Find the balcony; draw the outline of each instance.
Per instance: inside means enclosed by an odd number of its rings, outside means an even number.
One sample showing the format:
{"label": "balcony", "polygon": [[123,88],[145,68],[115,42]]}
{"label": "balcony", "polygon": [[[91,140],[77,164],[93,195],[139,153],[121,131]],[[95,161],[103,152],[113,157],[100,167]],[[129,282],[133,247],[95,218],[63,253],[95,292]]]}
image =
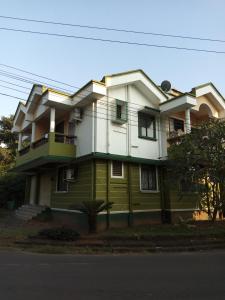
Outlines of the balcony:
{"label": "balcony", "polygon": [[168,132],[168,135],[167,140],[169,144],[171,144],[178,143],[182,138],[185,134],[186,133],[182,130],[178,130],[176,131],[172,131]]}
{"label": "balcony", "polygon": [[15,171],[18,170],[24,171],[28,170],[42,166],[46,164],[65,162],[75,158],[76,154],[76,147],[74,143],[75,136],[68,136],[63,134],[57,133],[48,133],[43,137],[30,145],[20,150],[17,157]]}

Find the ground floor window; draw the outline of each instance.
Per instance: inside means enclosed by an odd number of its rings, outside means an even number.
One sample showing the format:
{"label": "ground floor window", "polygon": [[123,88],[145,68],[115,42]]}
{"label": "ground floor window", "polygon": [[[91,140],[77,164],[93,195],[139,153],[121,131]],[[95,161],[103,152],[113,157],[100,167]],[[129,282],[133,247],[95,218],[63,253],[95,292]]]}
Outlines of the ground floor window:
{"label": "ground floor window", "polygon": [[124,177],[123,162],[119,161],[112,161],[111,166],[111,177],[114,178],[122,178]]}
{"label": "ground floor window", "polygon": [[58,167],[57,176],[57,191],[60,192],[67,192],[68,190],[68,183],[66,179],[67,179],[67,169],[64,167],[60,167],[59,169]]}
{"label": "ground floor window", "polygon": [[140,170],[140,187],[142,191],[157,191],[157,171],[156,166],[152,165],[141,165]]}

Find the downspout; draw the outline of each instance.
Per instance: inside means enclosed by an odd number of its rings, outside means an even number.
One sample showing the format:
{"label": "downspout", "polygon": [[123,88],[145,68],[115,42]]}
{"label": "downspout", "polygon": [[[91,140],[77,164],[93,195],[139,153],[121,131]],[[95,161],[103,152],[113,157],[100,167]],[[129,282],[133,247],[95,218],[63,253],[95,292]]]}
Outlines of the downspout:
{"label": "downspout", "polygon": [[130,164],[128,161],[128,203],[129,209],[128,222],[128,226],[131,227],[133,226],[133,213],[132,200],[131,183],[131,175]]}
{"label": "downspout", "polygon": [[157,119],[157,122],[156,127],[157,125],[156,131],[156,133],[158,128],[158,144],[159,158],[161,158],[163,156],[162,151],[162,137],[163,133],[160,131],[162,130],[161,125],[161,119],[160,114]]}
{"label": "downspout", "polygon": [[[110,176],[109,172],[110,168],[110,161],[107,160],[106,163],[107,174],[106,175],[106,201],[108,205],[109,203],[109,191],[110,181],[109,183],[110,177],[108,176]],[[110,227],[110,210],[108,207],[107,211],[106,220],[106,224],[108,230]]]}
{"label": "downspout", "polygon": [[[127,103],[127,112],[126,110],[127,118],[127,155],[130,156],[131,156],[131,138],[130,133],[131,135],[130,128],[131,130],[130,125],[129,111],[130,107],[129,91],[129,87],[130,86],[126,85],[125,99]],[[127,182],[128,190],[128,204],[129,210],[128,221],[128,225],[130,228],[133,224],[133,213],[132,202],[131,183],[131,175],[130,164],[129,161],[127,165],[128,175],[128,184]]]}
{"label": "downspout", "polygon": [[129,98],[129,87],[128,85],[126,86],[125,99],[127,103],[127,112],[126,110],[127,118],[127,155],[130,156],[131,156],[131,143],[130,130],[130,126],[129,111],[130,107]]}
{"label": "downspout", "polygon": [[106,92],[107,102],[107,111],[106,126],[106,152],[108,155],[109,151],[109,124],[110,120],[109,115],[109,100],[108,91],[108,87]]}

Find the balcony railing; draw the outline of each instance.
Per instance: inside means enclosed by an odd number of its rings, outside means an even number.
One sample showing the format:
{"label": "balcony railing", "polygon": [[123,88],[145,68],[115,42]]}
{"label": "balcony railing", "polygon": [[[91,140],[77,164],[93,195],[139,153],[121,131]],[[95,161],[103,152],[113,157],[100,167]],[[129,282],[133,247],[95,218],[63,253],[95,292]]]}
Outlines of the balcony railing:
{"label": "balcony railing", "polygon": [[185,133],[183,130],[178,130],[176,131],[170,131],[168,134],[168,139],[167,137],[168,142],[172,142],[180,140],[182,137],[183,135],[184,137]]}
{"label": "balcony railing", "polygon": [[30,151],[30,145],[29,145],[25,147],[20,150],[19,149],[19,154],[20,156],[24,155]]}
{"label": "balcony railing", "polygon": [[[40,147],[49,142],[49,135],[51,134],[45,134],[42,138],[32,143],[19,151],[19,156],[22,156],[26,154],[31,150],[29,149],[36,149]],[[52,133],[54,136],[53,142],[58,143],[74,145],[75,139],[77,137],[73,136],[66,135],[59,133]]]}

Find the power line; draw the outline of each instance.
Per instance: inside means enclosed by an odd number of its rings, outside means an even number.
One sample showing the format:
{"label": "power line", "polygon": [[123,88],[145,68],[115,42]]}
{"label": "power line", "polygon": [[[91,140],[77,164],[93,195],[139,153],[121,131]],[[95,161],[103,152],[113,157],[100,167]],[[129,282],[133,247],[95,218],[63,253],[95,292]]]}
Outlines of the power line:
{"label": "power line", "polygon": [[0,82],[6,83],[12,85],[23,88],[29,90],[30,90],[30,88],[16,84],[8,81],[2,80],[0,80]]}
{"label": "power line", "polygon": [[[25,77],[15,73],[11,73],[4,70],[0,69],[0,75],[2,75],[13,79],[20,80],[27,83],[34,84],[35,83],[34,79],[29,77]],[[52,85],[48,83],[41,81],[37,80],[35,81],[46,86],[53,87],[59,90],[69,91],[72,95],[74,93],[70,90],[64,89],[58,86]],[[113,96],[106,96],[107,98],[115,100],[117,99],[118,100],[124,101],[124,99],[112,97]],[[132,99],[129,100],[131,100],[129,103],[136,106],[143,108],[143,106],[139,104],[132,102]],[[32,72],[25,71],[27,70],[16,68],[22,72],[30,74]],[[36,76],[42,78],[47,78],[35,73],[32,73]],[[81,87],[76,86],[72,85],[73,88],[78,89],[78,93]],[[53,81],[57,81],[54,79],[49,78],[49,80]],[[11,66],[5,65],[5,66],[13,68],[15,68]],[[80,94],[81,96],[79,97],[82,97],[82,92]],[[102,98],[101,101],[104,101]],[[64,82],[63,84],[65,84]]]}
{"label": "power line", "polygon": [[136,46],[140,46],[158,48],[172,49],[186,51],[203,52],[208,53],[221,54],[225,54],[225,51],[210,50],[197,48],[191,48],[175,46],[163,45],[155,44],[141,43],[128,41],[116,40],[99,38],[84,36],[69,35],[56,33],[45,32],[26,30],[19,29],[4,27],[0,27],[0,30],[7,31],[17,32],[33,34],[39,35],[54,36],[58,37],[69,38],[87,40],[104,42],[109,43],[120,44],[124,44]]}
{"label": "power line", "polygon": [[35,84],[36,83],[49,86],[50,88],[52,87],[59,90],[67,92],[72,93],[72,91],[61,87],[59,88],[58,86],[54,85],[53,85],[49,83],[46,84],[45,82],[35,79],[19,75],[20,74],[11,73],[4,70],[0,69],[0,75],[2,75],[6,77],[20,81],[31,84]]}
{"label": "power line", "polygon": [[147,35],[158,36],[176,38],[185,39],[196,40],[212,42],[216,42],[225,43],[225,40],[219,39],[215,39],[203,37],[198,37],[183,35],[179,35],[169,34],[154,32],[139,31],[128,29],[116,28],[104,27],[88,25],[79,24],[75,24],[59,22],[43,20],[32,19],[8,16],[0,16],[0,18],[7,19],[23,21],[36,23],[40,23],[47,24],[64,26],[73,27],[83,28],[101,30],[106,31],[110,31],[128,33],[143,35]]}
{"label": "power line", "polygon": [[10,87],[3,85],[0,84],[0,88],[1,87],[12,90],[19,92],[24,94],[29,95],[29,93],[23,91]]}
{"label": "power line", "polygon": [[5,67],[9,68],[25,73],[41,78],[49,80],[60,84],[65,85],[69,87],[74,87],[74,86],[67,83],[63,82],[53,79],[52,79],[48,77],[38,75],[38,74],[23,70],[23,69],[15,67],[5,64],[0,63],[0,65]]}

